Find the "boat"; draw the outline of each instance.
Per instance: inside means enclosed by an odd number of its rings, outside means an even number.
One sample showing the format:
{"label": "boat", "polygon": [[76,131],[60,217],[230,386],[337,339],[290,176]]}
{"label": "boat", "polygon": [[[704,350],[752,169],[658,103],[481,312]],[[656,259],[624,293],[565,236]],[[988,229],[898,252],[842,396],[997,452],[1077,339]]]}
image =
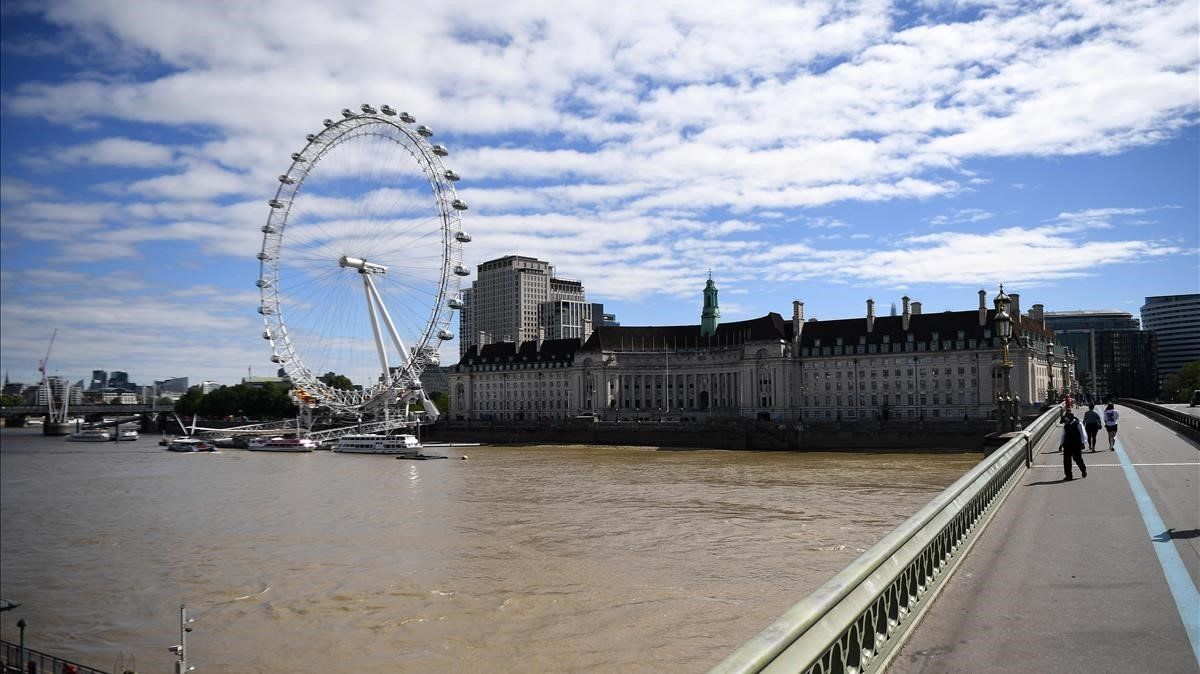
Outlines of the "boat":
{"label": "boat", "polygon": [[366,434],[344,436],[338,439],[333,451],[343,453],[386,454],[397,454],[415,457],[420,455],[422,445],[415,436],[407,434],[390,435]]}
{"label": "boat", "polygon": [[79,442],[105,442],[112,439],[108,431],[97,429],[84,429],[68,436],[67,440]]}
{"label": "boat", "polygon": [[277,435],[273,438],[251,438],[246,444],[246,450],[258,450],[263,449],[263,445],[270,443],[271,440],[281,440],[283,439],[282,435]]}
{"label": "boat", "polygon": [[312,452],[318,444],[310,439],[291,437],[292,438],[274,437],[266,440],[260,443],[252,441],[248,444],[247,448],[252,451],[298,452]]}
{"label": "boat", "polygon": [[173,439],[167,446],[167,450],[177,452],[216,452],[216,447],[210,443],[199,439],[187,437]]}
{"label": "boat", "polygon": [[120,430],[117,438],[121,441],[134,441],[139,439],[139,432],[133,428],[128,430]]}

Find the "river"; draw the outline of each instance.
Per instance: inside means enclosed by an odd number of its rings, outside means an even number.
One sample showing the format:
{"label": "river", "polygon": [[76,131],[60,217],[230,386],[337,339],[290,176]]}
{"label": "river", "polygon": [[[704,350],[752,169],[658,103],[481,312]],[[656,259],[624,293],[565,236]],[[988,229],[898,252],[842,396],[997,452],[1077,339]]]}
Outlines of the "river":
{"label": "river", "polygon": [[166,452],[153,436],[122,443],[75,443],[41,436],[37,429],[5,429],[0,435],[0,596],[23,605],[0,615],[2,638],[17,641],[16,619],[27,619],[26,645],[105,670],[132,652],[139,672],[171,672],[180,602],[196,617],[187,655],[198,672],[374,672],[705,671],[833,574],[974,465],[980,454],[785,453],[567,446],[453,448],[444,452],[456,460],[422,461],[326,452],[279,454],[229,449],[210,455]]}

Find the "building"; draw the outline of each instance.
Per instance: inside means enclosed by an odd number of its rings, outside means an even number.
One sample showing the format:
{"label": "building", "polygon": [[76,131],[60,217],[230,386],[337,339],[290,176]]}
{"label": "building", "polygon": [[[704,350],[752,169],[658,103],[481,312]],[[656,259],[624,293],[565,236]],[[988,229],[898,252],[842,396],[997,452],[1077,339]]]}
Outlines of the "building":
{"label": "building", "polygon": [[1178,372],[1186,363],[1200,359],[1200,294],[1177,295],[1145,297],[1145,303],[1140,310],[1143,328],[1156,334],[1157,342],[1157,372],[1159,383],[1168,375]]}
{"label": "building", "polygon": [[81,389],[73,385],[64,377],[51,375],[46,377],[45,385],[27,389],[27,392],[32,392],[32,403],[38,406],[48,406],[50,396],[52,396],[56,407],[60,407],[65,399],[72,405],[83,403],[83,393]]}
{"label": "building", "polygon": [[1129,313],[1116,310],[1077,310],[1044,313],[1044,321],[1055,333],[1058,344],[1068,347],[1077,354],[1076,374],[1081,388],[1099,401],[1114,396],[1154,398],[1158,391],[1156,334],[1141,330],[1139,320]]}
{"label": "building", "polygon": [[93,370],[91,376],[87,389],[90,391],[97,391],[107,387],[108,385],[108,372],[103,370]]}
{"label": "building", "polygon": [[615,314],[605,312],[603,303],[591,303],[591,318],[593,327],[605,326],[610,327],[617,327],[621,324],[617,320]]}
{"label": "building", "polygon": [[155,382],[155,388],[157,393],[177,393],[181,394],[186,393],[189,387],[189,381],[188,377],[176,377]]}
{"label": "building", "polygon": [[[200,390],[202,394],[207,394],[213,392],[222,386],[218,383],[210,380],[204,380],[200,385]],[[252,379],[269,379],[260,377]],[[242,383],[247,383],[244,379]],[[183,379],[186,383],[186,378]],[[169,389],[173,391],[176,389]]]}
{"label": "building", "polygon": [[[875,317],[874,302],[868,299],[866,316],[832,321],[805,320],[803,302],[794,301],[791,321],[773,312],[755,319],[720,323],[715,284],[708,280],[700,324],[669,326],[597,326],[587,339],[536,340],[471,346],[449,375],[451,391],[449,418],[505,421],[589,415],[620,419],[743,417],[784,421],[921,419],[934,421],[994,417],[997,394],[1003,390],[1002,341],[995,331],[996,310],[985,307],[986,292],[980,290],[978,309],[922,315],[920,303],[905,298],[901,316]],[[1026,413],[1034,411],[1050,392],[1074,381],[1074,357],[1069,349],[1051,348],[1054,333],[1039,320],[1019,315],[1019,295],[1013,294],[1009,387],[1021,400]]]}
{"label": "building", "polygon": [[591,306],[586,300],[583,284],[577,280],[556,277],[552,264],[530,257],[512,255],[481,263],[477,268],[477,279],[460,294],[464,307],[460,311],[459,342],[460,358],[473,346],[503,342],[521,343],[541,337],[587,339],[593,323]]}

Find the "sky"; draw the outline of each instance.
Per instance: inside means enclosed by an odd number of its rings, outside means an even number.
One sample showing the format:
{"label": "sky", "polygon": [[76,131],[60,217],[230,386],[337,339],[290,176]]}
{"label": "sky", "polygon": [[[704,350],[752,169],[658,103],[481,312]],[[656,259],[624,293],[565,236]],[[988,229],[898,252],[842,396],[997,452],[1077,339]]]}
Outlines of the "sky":
{"label": "sky", "polygon": [[[175,376],[233,384],[246,374],[274,374],[259,314],[259,251],[278,176],[325,119],[365,103],[410,111],[452,152],[444,163],[461,175],[467,266],[512,253],[550,261],[625,325],[697,325],[709,272],[719,289],[723,322],[791,312],[792,299],[804,300],[808,318],[862,317],[869,297],[883,314],[905,294],[923,303],[925,313],[975,308],[978,290],[1020,292],[1022,310],[1039,301],[1049,310],[1115,309],[1137,314],[1146,296],[1200,292],[1200,15],[1194,2],[775,2],[705,3],[692,0],[547,2],[273,1],[8,0],[0,6],[0,367],[15,381],[34,383],[53,330],[58,330],[47,371],[77,381],[95,369],[124,370],[139,384]],[[443,363],[455,362],[457,342],[445,344]]]}

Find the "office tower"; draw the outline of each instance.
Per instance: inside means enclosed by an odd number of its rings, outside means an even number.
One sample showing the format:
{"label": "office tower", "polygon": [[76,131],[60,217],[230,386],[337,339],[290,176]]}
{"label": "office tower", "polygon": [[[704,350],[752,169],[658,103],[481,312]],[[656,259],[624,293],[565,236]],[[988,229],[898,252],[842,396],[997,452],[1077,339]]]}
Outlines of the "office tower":
{"label": "office tower", "polygon": [[1140,309],[1143,328],[1156,334],[1158,348],[1158,377],[1160,381],[1168,375],[1178,372],[1185,363],[1200,359],[1200,294],[1177,295],[1145,297],[1145,303]]}
{"label": "office tower", "polygon": [[93,370],[90,381],[86,390],[95,391],[108,387],[108,372],[103,370]]}
{"label": "office tower", "polygon": [[1077,357],[1076,377],[1082,388],[1098,397],[1118,396],[1152,398],[1158,394],[1156,335],[1139,329],[1139,321],[1127,312],[1112,310],[1045,312],[1044,317],[1045,324],[1054,331],[1057,345],[1071,348]]}

